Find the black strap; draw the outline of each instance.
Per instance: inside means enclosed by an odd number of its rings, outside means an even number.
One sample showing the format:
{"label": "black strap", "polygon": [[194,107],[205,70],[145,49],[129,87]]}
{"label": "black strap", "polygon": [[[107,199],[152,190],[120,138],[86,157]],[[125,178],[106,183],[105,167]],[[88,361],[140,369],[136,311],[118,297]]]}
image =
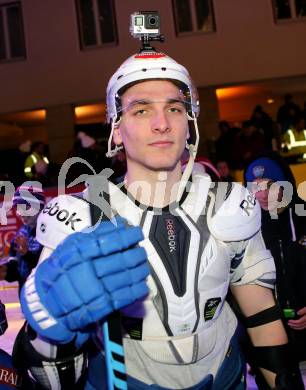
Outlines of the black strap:
{"label": "black strap", "polygon": [[244,317],[242,321],[246,328],[252,328],[281,319],[281,311],[278,305],[274,306],[259,312],[253,315],[248,317]]}

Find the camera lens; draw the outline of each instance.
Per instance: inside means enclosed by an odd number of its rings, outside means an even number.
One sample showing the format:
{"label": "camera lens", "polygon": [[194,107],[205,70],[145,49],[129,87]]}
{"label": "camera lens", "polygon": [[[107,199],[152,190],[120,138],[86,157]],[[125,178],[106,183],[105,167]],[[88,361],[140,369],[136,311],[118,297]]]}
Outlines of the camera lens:
{"label": "camera lens", "polygon": [[159,29],[160,25],[160,22],[159,15],[153,14],[154,13],[146,15],[145,22],[145,28],[149,30],[158,29]]}
{"label": "camera lens", "polygon": [[153,17],[150,17],[148,21],[150,26],[155,26],[157,23],[157,18],[152,16]]}

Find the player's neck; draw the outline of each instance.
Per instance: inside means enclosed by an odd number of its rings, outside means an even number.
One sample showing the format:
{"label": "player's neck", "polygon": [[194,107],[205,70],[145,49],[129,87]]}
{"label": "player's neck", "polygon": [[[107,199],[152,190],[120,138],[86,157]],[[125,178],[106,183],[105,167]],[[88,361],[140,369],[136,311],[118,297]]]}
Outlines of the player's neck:
{"label": "player's neck", "polygon": [[180,180],[182,175],[180,161],[172,171],[155,171],[144,169],[128,169],[125,179],[125,186],[126,188],[136,200],[145,205],[159,208],[164,207],[176,200]]}

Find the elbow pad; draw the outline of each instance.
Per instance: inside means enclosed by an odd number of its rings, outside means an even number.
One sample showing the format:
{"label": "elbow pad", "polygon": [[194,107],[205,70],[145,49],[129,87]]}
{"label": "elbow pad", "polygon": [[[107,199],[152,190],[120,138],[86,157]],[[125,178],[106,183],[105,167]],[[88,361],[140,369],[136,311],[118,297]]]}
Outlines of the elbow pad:
{"label": "elbow pad", "polygon": [[13,350],[13,364],[22,372],[29,370],[36,381],[39,385],[38,388],[49,389],[83,389],[87,364],[87,353],[85,353],[85,348],[78,349],[73,342],[63,345],[48,344],[46,341],[40,339],[35,332],[26,322],[17,335]]}
{"label": "elbow pad", "polygon": [[253,347],[253,356],[255,365],[273,372],[276,374],[275,385],[274,390],[304,390],[304,386],[302,380],[298,365],[291,348],[290,344],[285,344],[283,345],[269,346]]}
{"label": "elbow pad", "polygon": [[[273,390],[304,390],[304,386],[296,359],[294,358],[294,354],[291,348],[290,344],[284,344],[282,345],[252,347],[251,353],[254,364],[258,367],[266,369],[276,374],[275,384],[276,386]],[[281,311],[278,305],[268,308],[249,317],[245,317],[242,321],[247,328],[251,328],[266,324],[281,319]]]}

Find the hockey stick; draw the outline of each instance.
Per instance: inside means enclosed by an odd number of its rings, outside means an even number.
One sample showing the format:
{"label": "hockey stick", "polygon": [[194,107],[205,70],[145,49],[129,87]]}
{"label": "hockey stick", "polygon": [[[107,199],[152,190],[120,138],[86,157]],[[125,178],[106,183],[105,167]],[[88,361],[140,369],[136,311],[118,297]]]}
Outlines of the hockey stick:
{"label": "hockey stick", "polygon": [[[128,390],[127,384],[126,369],[124,359],[124,354],[123,341],[121,331],[121,320],[119,311],[115,311],[107,317],[107,321],[104,321],[103,326],[103,335],[105,355],[107,375],[108,390]],[[105,187],[107,182],[98,175],[95,175],[90,178],[89,183],[88,192],[90,204],[90,212],[92,227],[99,221],[105,221],[109,220],[111,213],[109,199],[109,189],[104,187],[101,193],[104,194],[104,205],[108,205],[109,210],[102,210],[92,201],[97,199],[97,193],[99,194],[98,190],[101,186],[101,181]]]}

